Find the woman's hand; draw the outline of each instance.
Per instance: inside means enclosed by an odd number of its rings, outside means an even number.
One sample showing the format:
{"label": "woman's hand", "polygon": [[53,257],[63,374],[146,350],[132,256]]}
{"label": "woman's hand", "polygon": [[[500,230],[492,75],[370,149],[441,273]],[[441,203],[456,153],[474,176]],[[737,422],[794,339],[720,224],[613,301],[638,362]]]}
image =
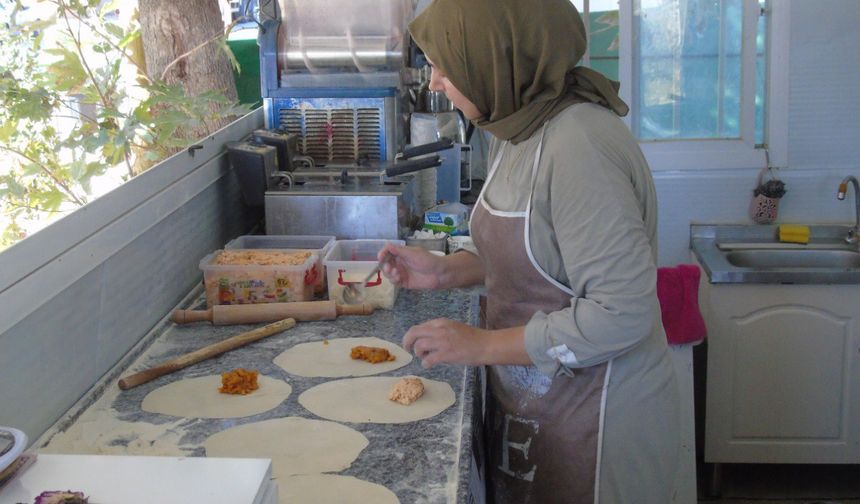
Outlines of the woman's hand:
{"label": "woman's hand", "polygon": [[484,269],[482,260],[476,255],[468,252],[460,252],[445,256],[435,256],[423,248],[398,246],[389,243],[377,254],[380,261],[387,254],[391,254],[392,259],[383,265],[382,271],[392,282],[400,286],[411,289],[438,289],[466,287],[482,283],[484,279]]}
{"label": "woman's hand", "polygon": [[485,330],[447,319],[439,318],[414,326],[408,330],[404,337],[403,344],[404,348],[421,359],[423,368],[428,369],[439,363],[474,365],[508,364],[515,365],[529,365],[533,364],[525,348],[524,339],[525,326],[520,326],[503,329]]}
{"label": "woman's hand", "polygon": [[422,368],[428,369],[440,363],[475,365],[484,364],[484,352],[487,347],[486,337],[487,331],[458,322],[447,319],[436,319],[414,326],[408,330],[404,337],[403,344],[406,351],[414,353],[421,361]]}
{"label": "woman's hand", "polygon": [[420,247],[397,246],[389,243],[377,254],[380,261],[387,253],[393,257],[382,268],[383,274],[395,284],[408,289],[442,289],[441,278],[445,268],[443,258],[432,254]]}

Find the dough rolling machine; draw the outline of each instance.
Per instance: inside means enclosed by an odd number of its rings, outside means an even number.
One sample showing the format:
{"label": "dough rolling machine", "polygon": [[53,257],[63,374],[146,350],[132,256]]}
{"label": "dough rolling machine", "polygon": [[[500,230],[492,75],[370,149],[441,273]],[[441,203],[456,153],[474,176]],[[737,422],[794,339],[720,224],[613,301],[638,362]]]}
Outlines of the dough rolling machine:
{"label": "dough rolling machine", "polygon": [[[462,174],[469,173],[470,147],[465,145],[462,123],[458,117],[453,127],[427,133],[427,112],[420,132],[412,123],[412,114],[423,107],[416,98],[426,82],[425,60],[411,41],[406,26],[416,13],[414,0],[335,0],[327,3],[310,0],[283,0],[261,4],[259,40],[261,64],[261,85],[267,129],[254,132],[252,143],[231,145],[231,163],[239,173],[246,204],[264,208],[267,234],[313,235],[328,234],[343,239],[395,239],[404,237],[421,219],[422,211],[439,201],[460,201]],[[413,149],[405,149],[411,144],[426,144]],[[410,128],[416,131],[410,142]],[[423,169],[426,173],[410,174]]]}

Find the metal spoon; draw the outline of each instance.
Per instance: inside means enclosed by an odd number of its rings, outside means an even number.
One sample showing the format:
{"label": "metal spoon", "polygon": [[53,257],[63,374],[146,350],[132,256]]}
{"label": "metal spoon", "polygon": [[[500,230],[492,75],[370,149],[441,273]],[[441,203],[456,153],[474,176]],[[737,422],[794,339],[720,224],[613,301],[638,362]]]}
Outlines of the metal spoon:
{"label": "metal spoon", "polygon": [[385,263],[389,261],[392,256],[390,253],[386,253],[385,255],[361,282],[354,282],[347,284],[342,294],[343,300],[346,304],[356,304],[360,303],[364,300],[366,285],[373,277],[373,276],[378,274]]}

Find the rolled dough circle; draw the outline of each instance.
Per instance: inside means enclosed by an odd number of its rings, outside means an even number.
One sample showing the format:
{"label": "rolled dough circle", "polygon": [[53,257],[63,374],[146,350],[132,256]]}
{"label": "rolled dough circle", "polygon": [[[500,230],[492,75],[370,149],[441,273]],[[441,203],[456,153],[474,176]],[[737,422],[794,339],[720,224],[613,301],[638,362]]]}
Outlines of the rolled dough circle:
{"label": "rolled dough circle", "polygon": [[389,392],[402,377],[383,376],[346,379],[326,382],[310,389],[301,394],[298,399],[301,405],[316,415],[334,421],[362,423],[404,423],[432,417],[440,413],[455,403],[455,393],[448,383],[421,378],[425,388],[424,393],[420,398],[410,405],[403,405],[388,399]]}
{"label": "rolled dough circle", "polygon": [[248,423],[219,432],[206,439],[204,446],[208,457],[260,457],[272,459],[274,471],[283,476],[342,471],[349,467],[359,454],[368,444],[367,438],[358,431],[338,423],[297,417],[286,417],[257,422]]}
{"label": "rolled dough circle", "polygon": [[167,384],[152,391],[144,398],[141,408],[148,412],[190,418],[235,418],[248,416],[265,412],[274,408],[286,400],[292,390],[290,385],[284,381],[261,375],[258,378],[259,389],[245,395],[222,394],[218,390],[221,385],[221,375],[211,375],[200,377],[184,379]]}
{"label": "rolled dough circle", "polygon": [[[413,356],[398,345],[375,337],[362,337],[360,338],[342,338],[298,344],[280,354],[274,359],[274,363],[289,373],[297,376],[308,377],[336,377],[365,376],[383,373],[403,367],[411,362]],[[382,362],[374,364],[361,360],[351,359],[350,354],[352,348],[359,345],[385,348],[396,357],[394,361]]]}
{"label": "rolled dough circle", "polygon": [[384,486],[348,476],[322,474],[295,476],[280,478],[275,471],[275,476],[279,486],[279,503],[284,504],[369,504],[399,504],[399,500],[396,495]]}

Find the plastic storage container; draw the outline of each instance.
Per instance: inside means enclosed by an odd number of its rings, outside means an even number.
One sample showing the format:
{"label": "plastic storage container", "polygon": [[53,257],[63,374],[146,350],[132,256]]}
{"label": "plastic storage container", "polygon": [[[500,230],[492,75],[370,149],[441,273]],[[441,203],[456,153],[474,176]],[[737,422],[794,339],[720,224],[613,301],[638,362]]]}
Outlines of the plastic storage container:
{"label": "plastic storage container", "polygon": [[[377,264],[377,253],[389,242],[398,245],[405,245],[403,240],[379,240],[365,239],[363,240],[342,240],[336,241],[324,260],[327,272],[327,279],[329,298],[339,303],[344,303],[343,294],[345,287],[351,283],[361,282],[374,268]],[[366,285],[364,303],[371,304],[378,308],[390,309],[394,304],[399,289],[381,273],[370,279]]]}
{"label": "plastic storage container", "polygon": [[[321,273],[317,265],[319,260],[317,254],[312,252],[301,265],[231,265],[215,264],[215,260],[222,250],[216,250],[200,260],[200,268],[203,272],[206,300],[209,307],[216,305],[245,304],[280,302],[309,301],[313,300],[314,287]],[[262,252],[284,252],[284,250],[253,249]]]}
{"label": "plastic storage container", "polygon": [[447,240],[448,244],[448,251],[453,254],[456,250],[464,249],[477,255],[477,250],[472,240],[471,236],[449,236]]}
{"label": "plastic storage container", "polygon": [[445,254],[447,247],[449,235],[446,233],[439,233],[443,236],[437,237],[420,238],[413,236],[407,237],[405,241],[408,246],[414,246],[423,248],[429,251],[439,251]]}
{"label": "plastic storage container", "polygon": [[225,249],[271,249],[298,250],[306,250],[316,253],[318,257],[317,269],[319,273],[317,282],[314,287],[315,294],[323,294],[326,289],[326,278],[323,260],[330,249],[334,246],[335,236],[284,235],[245,235],[232,240],[225,245]]}

